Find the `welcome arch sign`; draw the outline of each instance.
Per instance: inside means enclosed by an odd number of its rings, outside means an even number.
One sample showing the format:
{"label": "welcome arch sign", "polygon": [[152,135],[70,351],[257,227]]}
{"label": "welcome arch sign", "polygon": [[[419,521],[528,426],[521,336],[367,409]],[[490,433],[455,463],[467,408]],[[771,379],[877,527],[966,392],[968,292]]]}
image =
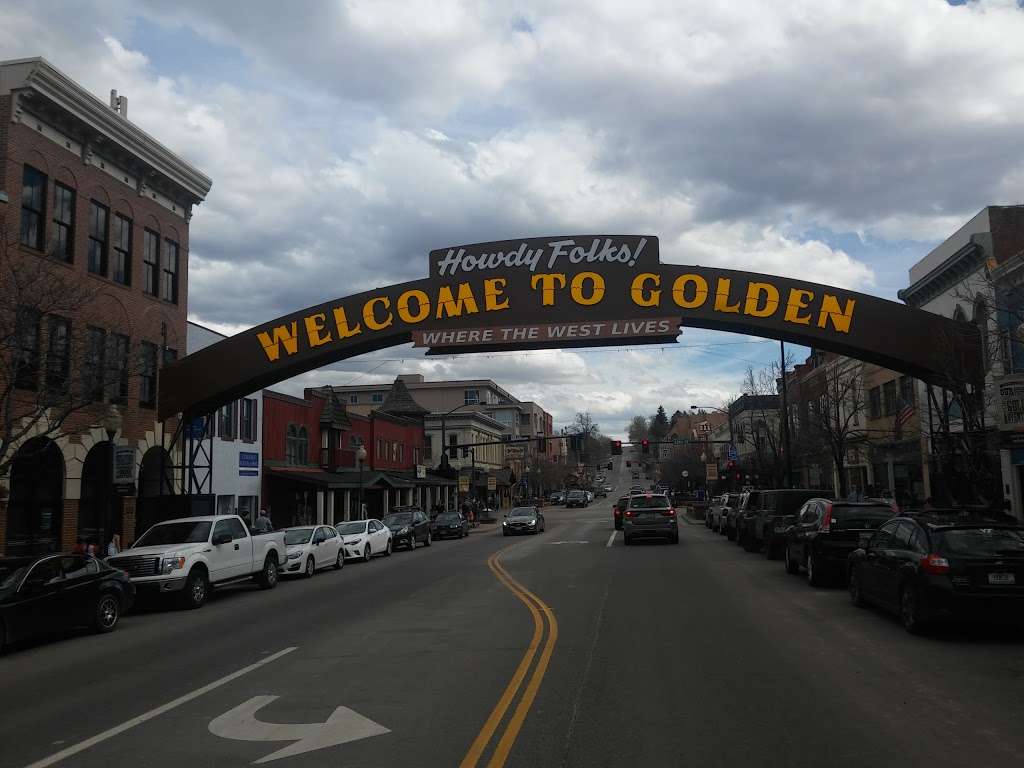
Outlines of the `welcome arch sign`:
{"label": "welcome arch sign", "polygon": [[980,335],[973,326],[878,297],[796,279],[733,270],[660,262],[658,237],[647,235],[573,235],[498,241],[432,250],[428,277],[339,298],[266,322],[174,362],[161,372],[159,418],[204,414],[245,394],[330,363],[372,351],[411,342],[431,354],[674,342],[681,326],[713,329],[779,339],[846,355],[936,382],[950,378],[952,371],[981,371]]}

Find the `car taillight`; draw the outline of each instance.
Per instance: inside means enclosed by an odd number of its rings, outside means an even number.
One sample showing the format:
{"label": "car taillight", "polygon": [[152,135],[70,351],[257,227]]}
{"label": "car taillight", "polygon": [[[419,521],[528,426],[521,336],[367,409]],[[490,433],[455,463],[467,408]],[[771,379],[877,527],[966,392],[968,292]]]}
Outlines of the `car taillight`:
{"label": "car taillight", "polygon": [[632,518],[636,516],[636,512],[629,510],[628,509],[625,513],[625,517]]}
{"label": "car taillight", "polygon": [[945,558],[933,553],[927,555],[921,559],[920,563],[923,571],[930,574],[942,575],[950,573],[950,566],[948,560]]}
{"label": "car taillight", "polygon": [[832,521],[832,504],[830,503],[826,505],[826,509],[821,526],[820,531],[827,534],[830,530],[830,526]]}
{"label": "car taillight", "polygon": [[617,506],[613,506],[613,515],[617,517],[621,515],[621,513]]}
{"label": "car taillight", "polygon": [[668,517],[675,517],[676,515],[676,510],[673,508],[666,510],[662,513]]}

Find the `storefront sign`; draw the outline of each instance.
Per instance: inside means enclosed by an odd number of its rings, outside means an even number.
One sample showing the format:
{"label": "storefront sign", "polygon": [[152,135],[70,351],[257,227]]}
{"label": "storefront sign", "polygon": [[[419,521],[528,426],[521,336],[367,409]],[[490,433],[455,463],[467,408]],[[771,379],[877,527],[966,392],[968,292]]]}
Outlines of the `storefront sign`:
{"label": "storefront sign", "polygon": [[636,235],[576,235],[511,240],[450,247],[431,251],[429,277],[336,299],[285,316],[240,333],[169,364],[160,376],[159,418],[207,413],[229,401],[296,375],[366,352],[413,342],[437,353],[658,343],[672,343],[680,326],[708,328],[783,340],[854,357],[928,380],[940,381],[951,369],[980,371],[980,344],[977,327],[889,300],[798,279],[678,263],[661,263],[657,237]]}
{"label": "storefront sign", "polygon": [[239,452],[239,476],[259,476],[259,456],[258,452]]}
{"label": "storefront sign", "polygon": [[415,477],[418,479],[426,479],[426,466],[418,464],[415,467]]}
{"label": "storefront sign", "polygon": [[497,485],[496,478],[492,476],[488,476],[487,481],[487,490],[492,492],[496,490]]}
{"label": "storefront sign", "polygon": [[1004,377],[997,383],[998,391],[998,426],[1000,430],[1019,432],[1024,431],[1024,375],[1014,375]]}
{"label": "storefront sign", "polygon": [[710,463],[706,465],[706,477],[708,481],[715,481],[719,479],[718,468],[717,464]]}
{"label": "storefront sign", "polygon": [[116,492],[120,494],[129,494],[134,493],[135,485],[135,475],[136,465],[134,448],[123,445],[115,445],[113,451],[113,482]]}
{"label": "storefront sign", "polygon": [[470,486],[470,481],[469,476],[463,475],[458,477],[458,488],[460,493],[468,493]]}

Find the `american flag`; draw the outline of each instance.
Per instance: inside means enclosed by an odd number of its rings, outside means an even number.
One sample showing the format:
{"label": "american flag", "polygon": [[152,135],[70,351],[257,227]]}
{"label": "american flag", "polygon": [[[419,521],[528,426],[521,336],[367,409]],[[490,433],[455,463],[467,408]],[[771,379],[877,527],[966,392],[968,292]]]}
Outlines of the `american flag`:
{"label": "american flag", "polygon": [[915,409],[913,403],[905,401],[901,397],[897,404],[897,411],[895,419],[895,430],[898,436],[902,434],[902,426],[913,416]]}

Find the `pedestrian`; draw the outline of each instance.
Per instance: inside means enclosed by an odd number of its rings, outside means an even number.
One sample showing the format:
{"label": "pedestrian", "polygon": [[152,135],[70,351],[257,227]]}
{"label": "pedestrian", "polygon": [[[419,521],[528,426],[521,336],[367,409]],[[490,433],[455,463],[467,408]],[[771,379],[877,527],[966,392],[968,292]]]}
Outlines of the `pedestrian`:
{"label": "pedestrian", "polygon": [[253,526],[254,531],[257,533],[267,533],[273,530],[273,525],[265,509],[261,509],[257,518]]}
{"label": "pedestrian", "polygon": [[86,548],[86,555],[92,557],[96,557],[98,553],[98,546],[97,542],[95,538],[90,538],[87,543]]}
{"label": "pedestrian", "polygon": [[114,533],[107,545],[106,552],[106,557],[111,557],[119,554],[120,548],[120,539],[119,534]]}
{"label": "pedestrian", "polygon": [[78,536],[72,549],[72,554],[81,555],[85,554],[86,550],[85,544],[82,538]]}

